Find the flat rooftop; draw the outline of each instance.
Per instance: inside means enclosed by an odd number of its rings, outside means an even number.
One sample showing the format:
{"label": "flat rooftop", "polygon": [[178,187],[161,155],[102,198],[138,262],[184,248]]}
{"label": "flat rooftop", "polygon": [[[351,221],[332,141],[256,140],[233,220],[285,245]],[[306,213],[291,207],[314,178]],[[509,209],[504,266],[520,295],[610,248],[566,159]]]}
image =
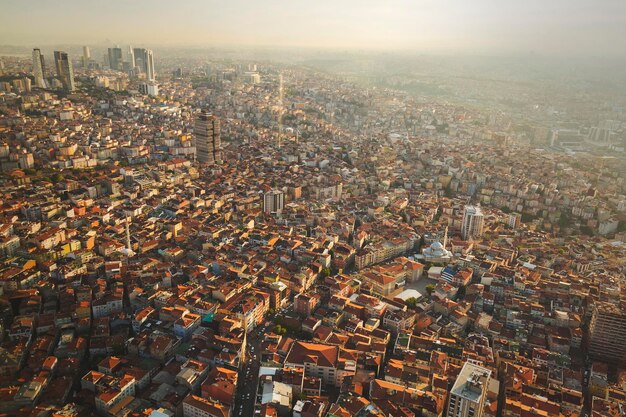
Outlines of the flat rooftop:
{"label": "flat rooftop", "polygon": [[466,361],[451,391],[452,394],[472,402],[478,403],[480,402],[480,398],[486,389],[491,375],[491,371],[483,367],[467,362]]}

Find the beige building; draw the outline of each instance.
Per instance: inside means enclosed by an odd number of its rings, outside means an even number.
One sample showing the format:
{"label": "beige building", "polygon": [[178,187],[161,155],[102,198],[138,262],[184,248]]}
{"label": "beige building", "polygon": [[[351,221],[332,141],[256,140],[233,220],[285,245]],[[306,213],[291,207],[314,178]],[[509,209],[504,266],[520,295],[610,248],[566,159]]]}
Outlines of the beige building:
{"label": "beige building", "polygon": [[305,376],[312,376],[322,379],[323,384],[338,387],[342,385],[344,377],[355,375],[356,371],[356,362],[352,360],[342,358],[340,347],[333,345],[296,341],[292,346],[285,360],[284,367],[304,368],[305,372]]}
{"label": "beige building", "polygon": [[220,402],[193,395],[188,395],[183,401],[183,417],[230,417],[230,407],[220,403]]}

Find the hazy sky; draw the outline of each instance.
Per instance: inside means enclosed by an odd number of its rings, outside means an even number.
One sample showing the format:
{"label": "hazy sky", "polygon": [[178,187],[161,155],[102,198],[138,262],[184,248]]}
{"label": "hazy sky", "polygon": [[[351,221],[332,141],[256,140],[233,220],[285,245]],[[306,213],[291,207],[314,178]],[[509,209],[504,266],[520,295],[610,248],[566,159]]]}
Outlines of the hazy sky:
{"label": "hazy sky", "polygon": [[626,55],[626,0],[263,0],[0,0],[0,44],[48,45],[54,43],[81,44],[125,43],[211,46],[228,45],[299,46],[375,49],[389,48],[428,51],[481,53],[524,52],[605,55]]}

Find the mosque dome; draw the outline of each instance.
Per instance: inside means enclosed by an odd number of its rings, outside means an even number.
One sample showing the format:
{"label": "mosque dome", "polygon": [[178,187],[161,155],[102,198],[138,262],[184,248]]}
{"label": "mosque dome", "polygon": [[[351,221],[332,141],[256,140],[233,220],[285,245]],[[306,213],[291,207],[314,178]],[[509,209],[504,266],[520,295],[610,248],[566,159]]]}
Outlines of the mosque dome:
{"label": "mosque dome", "polygon": [[436,241],[437,242],[432,243],[430,247],[431,253],[432,254],[435,256],[437,256],[442,254],[446,251],[445,250],[443,246],[440,242]]}

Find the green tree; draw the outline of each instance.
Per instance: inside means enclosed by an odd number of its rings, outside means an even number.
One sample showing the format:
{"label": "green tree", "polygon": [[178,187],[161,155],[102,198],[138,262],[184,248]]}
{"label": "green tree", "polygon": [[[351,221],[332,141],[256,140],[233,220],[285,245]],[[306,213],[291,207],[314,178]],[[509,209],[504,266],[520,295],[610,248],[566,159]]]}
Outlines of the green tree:
{"label": "green tree", "polygon": [[434,284],[428,284],[425,288],[426,291],[429,297],[431,297],[436,287]]}
{"label": "green tree", "polygon": [[405,304],[410,308],[414,308],[415,307],[417,303],[417,299],[415,297],[411,297],[405,300]]}
{"label": "green tree", "polygon": [[65,179],[63,175],[59,173],[54,173],[51,178],[54,183],[56,183],[64,180]]}
{"label": "green tree", "polygon": [[278,335],[284,335],[287,331],[288,330],[284,327],[280,325],[276,325],[274,328],[274,333],[276,333]]}

